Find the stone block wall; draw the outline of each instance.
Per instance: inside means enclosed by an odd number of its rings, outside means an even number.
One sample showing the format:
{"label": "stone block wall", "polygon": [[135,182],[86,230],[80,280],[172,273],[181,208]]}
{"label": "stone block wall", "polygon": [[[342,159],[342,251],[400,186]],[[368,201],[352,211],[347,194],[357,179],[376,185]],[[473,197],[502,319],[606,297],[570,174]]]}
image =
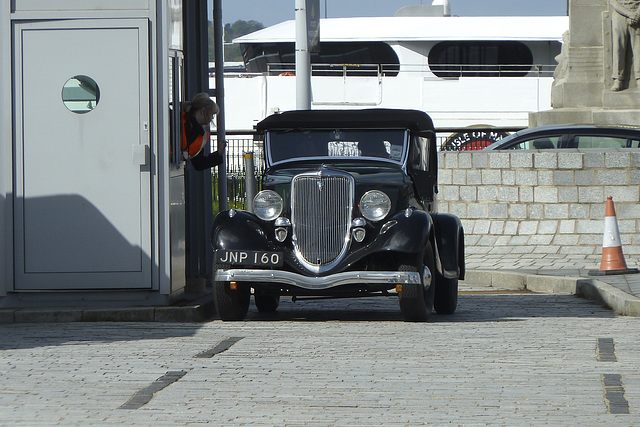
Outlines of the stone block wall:
{"label": "stone block wall", "polygon": [[493,255],[507,264],[512,255],[536,258],[558,258],[577,257],[593,260],[597,269],[601,255],[606,197],[612,195],[625,257],[630,267],[637,264],[628,257],[638,258],[640,251],[640,150],[636,149],[605,150],[565,150],[481,152],[439,152],[439,176],[438,211],[456,214],[462,221],[465,229],[467,257]]}

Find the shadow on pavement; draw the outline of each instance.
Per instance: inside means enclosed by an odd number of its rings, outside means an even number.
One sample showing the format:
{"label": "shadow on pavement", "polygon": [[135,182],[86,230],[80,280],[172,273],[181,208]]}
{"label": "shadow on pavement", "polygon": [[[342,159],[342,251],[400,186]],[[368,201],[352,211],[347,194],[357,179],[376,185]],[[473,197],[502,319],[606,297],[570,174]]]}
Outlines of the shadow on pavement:
{"label": "shadow on pavement", "polygon": [[[569,295],[555,295],[524,293],[514,294],[467,294],[459,295],[458,307],[454,315],[433,315],[430,322],[512,322],[530,318],[547,317],[554,318],[563,317],[586,318],[612,318],[617,316],[607,308],[588,300]],[[246,321],[298,321],[311,322],[334,321],[357,321],[366,322],[403,321],[398,302],[395,297],[324,300],[304,300],[293,302],[288,298],[283,298],[276,313],[259,313],[252,302]]]}
{"label": "shadow on pavement", "polygon": [[144,322],[135,323],[113,322],[101,322],[99,327],[95,327],[96,323],[86,322],[70,322],[68,323],[54,323],[12,324],[0,325],[0,350],[19,349],[66,345],[82,345],[86,343],[95,343],[102,342],[107,343],[127,341],[152,340],[161,340],[166,338],[187,337],[194,336],[203,325],[202,323],[166,323]]}
{"label": "shadow on pavement", "polygon": [[[0,350],[36,348],[40,347],[84,345],[88,343],[112,343],[128,341],[155,340],[180,337],[193,337],[206,323],[118,322],[69,322],[65,323],[29,323],[0,325]],[[608,309],[588,300],[569,295],[525,294],[480,294],[466,293],[459,296],[458,310],[452,315],[432,315],[432,323],[449,323],[518,322],[534,318],[614,318],[618,316]],[[252,302],[246,321],[236,323],[242,327],[250,327],[246,323],[272,322],[404,322],[396,297],[372,298],[325,300],[301,300],[293,303],[290,298],[283,298],[277,312],[270,314],[259,313]],[[215,317],[210,319],[222,327],[222,323]]]}

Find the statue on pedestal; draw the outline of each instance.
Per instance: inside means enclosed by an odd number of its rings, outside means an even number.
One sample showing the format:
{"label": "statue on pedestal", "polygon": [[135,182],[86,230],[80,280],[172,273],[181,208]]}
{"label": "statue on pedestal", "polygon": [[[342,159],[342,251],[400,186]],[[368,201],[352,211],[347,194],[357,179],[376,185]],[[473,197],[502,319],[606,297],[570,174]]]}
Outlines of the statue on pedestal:
{"label": "statue on pedestal", "polygon": [[[612,30],[612,76],[614,80],[611,91],[620,91],[628,88],[628,79],[631,77],[627,75],[626,71],[629,65],[633,68],[635,80],[640,80],[640,0],[609,0],[613,10],[611,14]],[[626,64],[629,57],[631,58],[632,64]]]}

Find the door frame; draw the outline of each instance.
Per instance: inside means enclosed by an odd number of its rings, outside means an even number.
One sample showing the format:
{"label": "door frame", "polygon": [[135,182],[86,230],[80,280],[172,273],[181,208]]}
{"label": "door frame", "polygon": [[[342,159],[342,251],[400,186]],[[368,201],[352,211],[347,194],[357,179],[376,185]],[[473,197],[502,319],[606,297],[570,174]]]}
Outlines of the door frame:
{"label": "door frame", "polygon": [[[17,20],[12,26],[12,46],[14,50],[13,74],[14,84],[13,103],[14,119],[13,124],[14,131],[13,186],[14,194],[13,201],[14,233],[13,237],[14,259],[14,290],[40,290],[44,291],[67,290],[134,289],[158,289],[157,277],[153,266],[157,264],[157,255],[154,249],[154,210],[153,205],[158,199],[152,195],[153,188],[153,155],[150,126],[151,121],[150,94],[151,80],[150,69],[149,20],[136,18],[51,20],[30,22]],[[132,148],[134,156],[142,154],[147,164],[141,167],[140,182],[141,220],[141,236],[142,270],[136,273],[98,272],[72,272],[74,280],[70,283],[68,278],[59,276],[67,273],[48,273],[26,274],[24,252],[25,240],[24,227],[24,202],[22,198],[24,191],[24,184],[21,172],[25,161],[22,146],[24,137],[23,128],[23,78],[22,31],[32,29],[78,29],[76,28],[98,29],[136,28],[138,32],[139,70],[140,141],[141,149]]]}

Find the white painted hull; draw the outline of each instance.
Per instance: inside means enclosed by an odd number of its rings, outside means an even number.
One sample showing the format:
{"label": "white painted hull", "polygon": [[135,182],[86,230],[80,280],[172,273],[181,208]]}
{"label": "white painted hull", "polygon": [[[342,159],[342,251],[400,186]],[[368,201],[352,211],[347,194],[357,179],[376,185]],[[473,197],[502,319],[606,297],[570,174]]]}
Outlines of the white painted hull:
{"label": "white painted hull", "polygon": [[[487,125],[499,127],[527,127],[529,113],[551,109],[551,93],[552,77],[530,77],[508,78],[473,77],[450,80],[417,76],[399,76],[392,77],[312,77],[312,109],[389,108],[416,109],[426,111],[432,118],[437,128],[461,128],[477,125]],[[295,76],[253,76],[249,77],[225,77],[226,130],[251,130],[256,123],[274,112],[296,109]]]}

